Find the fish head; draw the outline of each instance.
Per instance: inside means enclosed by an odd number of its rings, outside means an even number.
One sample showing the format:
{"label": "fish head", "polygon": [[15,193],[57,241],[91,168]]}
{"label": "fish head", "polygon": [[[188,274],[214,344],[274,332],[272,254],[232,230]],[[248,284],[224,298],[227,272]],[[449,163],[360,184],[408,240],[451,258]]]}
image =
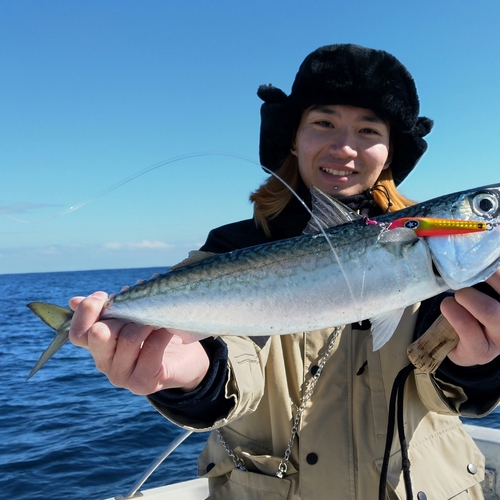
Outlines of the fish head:
{"label": "fish head", "polygon": [[486,229],[482,231],[473,233],[425,237],[432,256],[433,263],[440,276],[451,289],[455,290],[472,285],[485,280],[493,274],[500,266],[500,183],[489,186],[470,190],[427,202],[427,207],[430,211],[432,217],[455,219],[479,222],[484,223]]}

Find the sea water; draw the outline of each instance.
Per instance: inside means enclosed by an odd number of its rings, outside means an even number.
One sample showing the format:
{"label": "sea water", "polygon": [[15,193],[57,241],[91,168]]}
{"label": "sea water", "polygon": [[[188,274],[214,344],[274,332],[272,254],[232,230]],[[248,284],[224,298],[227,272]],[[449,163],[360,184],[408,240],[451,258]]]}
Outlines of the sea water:
{"label": "sea water", "polygon": [[[181,431],[161,416],[144,398],[112,386],[95,368],[89,353],[68,343],[28,382],[26,377],[42,352],[52,340],[54,333],[29,311],[26,304],[32,301],[42,301],[65,305],[73,295],[87,295],[99,289],[109,292],[119,291],[123,285],[131,284],[166,269],[124,269],[118,270],[0,275],[0,444],[0,490],[5,498],[19,500],[76,499],[101,499],[127,493],[138,477]],[[193,434],[167,459],[146,483],[148,488],[196,477],[196,461],[208,434]],[[488,416],[468,423],[500,428],[500,413],[496,411]]]}
{"label": "sea water", "polygon": [[[96,369],[89,353],[68,343],[30,381],[26,378],[37,359],[53,338],[54,332],[31,313],[26,304],[32,301],[44,301],[66,306],[68,298],[77,295],[87,295],[98,289],[110,292],[119,291],[123,285],[132,283],[166,269],[127,269],[121,270],[0,275],[0,490],[4,497],[17,500],[78,499],[100,499],[126,493],[145,469],[179,433],[180,429],[166,420],[142,397],[112,386]],[[147,488],[197,477],[196,460],[207,437],[206,433],[192,435],[178,448],[146,483]]]}

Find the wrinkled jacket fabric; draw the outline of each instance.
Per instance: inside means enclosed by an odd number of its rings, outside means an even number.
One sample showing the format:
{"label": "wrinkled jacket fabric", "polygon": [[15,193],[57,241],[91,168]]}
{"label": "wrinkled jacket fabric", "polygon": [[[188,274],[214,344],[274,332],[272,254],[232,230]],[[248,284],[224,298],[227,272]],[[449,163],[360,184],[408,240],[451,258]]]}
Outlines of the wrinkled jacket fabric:
{"label": "wrinkled jacket fabric", "polygon": [[[205,428],[200,422],[194,427],[178,416],[173,417],[167,408],[156,407],[176,424],[195,430],[206,430],[219,426],[227,445],[243,460],[248,471],[239,471],[213,432],[199,460],[199,475],[210,477],[210,499],[343,499],[376,500],[387,429],[388,403],[393,382],[400,369],[407,365],[406,346],[411,343],[418,306],[407,310],[393,338],[380,351],[372,352],[370,331],[345,327],[321,375],[303,416],[291,455],[286,478],[280,479],[274,477],[289,441],[293,418],[300,403],[303,388],[310,380],[331,330],[273,337],[261,349],[249,338],[224,337],[229,349],[230,376],[226,386],[226,396],[236,403],[228,416]],[[414,493],[424,492],[428,499],[483,498],[479,483],[484,477],[484,459],[473,441],[465,431],[457,415],[459,406],[466,398],[462,390],[416,370],[406,382],[404,400],[405,429],[408,442]],[[392,449],[388,481],[388,498],[406,498],[401,470],[399,443],[395,438]],[[471,475],[469,464],[476,465],[477,473]]]}
{"label": "wrinkled jacket fabric", "polygon": [[[324,352],[331,330],[272,337],[263,344],[246,337],[222,337],[228,348],[228,375],[224,389],[226,398],[234,403],[231,410],[216,421],[190,418],[189,412],[183,414],[150,399],[153,405],[166,417],[177,425],[197,431],[219,428],[228,447],[244,461],[247,472],[238,469],[213,431],[199,460],[199,475],[209,478],[210,500],[229,499],[256,500],[260,499],[371,500],[378,498],[379,481],[387,430],[389,398],[396,375],[408,364],[406,349],[413,342],[419,304],[407,309],[393,337],[382,349],[373,353],[371,332],[358,325],[344,327],[327,362],[304,412],[292,450],[286,476],[282,480],[275,476],[288,444],[293,423],[304,389],[309,383]],[[460,407],[467,399],[464,390],[435,376],[413,370],[405,384],[404,399],[404,417],[414,494],[424,492],[427,499],[482,499],[480,483],[484,476],[484,459],[458,418]],[[220,253],[267,241],[251,221],[243,221],[212,232],[202,250]],[[275,239],[299,235],[309,217],[298,203],[292,201],[285,211],[273,221]],[[406,498],[402,477],[399,441],[396,437],[392,445],[387,487],[387,499]],[[488,413],[497,403],[490,401],[481,408],[468,408],[468,416]],[[357,206],[373,207],[373,200],[365,196]]]}

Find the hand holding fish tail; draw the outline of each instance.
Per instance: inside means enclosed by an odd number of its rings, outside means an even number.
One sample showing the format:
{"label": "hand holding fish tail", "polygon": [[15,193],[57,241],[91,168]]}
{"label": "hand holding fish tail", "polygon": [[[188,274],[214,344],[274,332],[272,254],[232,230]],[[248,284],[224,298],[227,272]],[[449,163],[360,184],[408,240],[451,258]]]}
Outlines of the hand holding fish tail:
{"label": "hand holding fish tail", "polygon": [[[441,309],[443,314],[454,328],[460,338],[458,345],[448,356],[453,363],[462,366],[468,366],[483,365],[490,362],[500,354],[500,303],[494,298],[476,289],[467,287],[457,291],[454,297],[449,297],[442,302]],[[496,292],[500,293],[500,269],[486,281]]]}
{"label": "hand holding fish tail", "polygon": [[75,311],[71,321],[69,336],[70,341],[75,345],[80,347],[89,348],[88,343],[88,331],[99,319],[102,310],[105,304],[108,299],[108,295],[104,292],[98,291],[87,297],[74,297],[69,300],[69,305],[72,310]]}
{"label": "hand holding fish tail", "polygon": [[163,389],[177,388],[188,391],[194,389],[203,379],[208,369],[209,359],[200,342],[185,344],[175,332],[164,328],[159,329],[115,319],[98,321],[100,314],[108,299],[104,292],[96,292],[87,298],[75,297],[70,300],[70,307],[75,310],[68,337],[75,345],[89,349],[98,370],[105,374],[113,385],[125,388],[136,394],[144,395],[153,393]]}

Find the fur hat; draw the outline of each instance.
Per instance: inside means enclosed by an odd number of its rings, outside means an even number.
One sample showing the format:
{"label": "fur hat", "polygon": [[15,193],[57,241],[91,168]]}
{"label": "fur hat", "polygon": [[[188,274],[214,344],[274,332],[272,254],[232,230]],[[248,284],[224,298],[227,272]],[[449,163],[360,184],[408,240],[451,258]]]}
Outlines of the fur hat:
{"label": "fur hat", "polygon": [[419,101],[414,81],[407,69],[393,56],[385,51],[366,48],[350,44],[340,44],[321,47],[305,58],[298,71],[289,96],[279,89],[271,85],[261,85],[256,93],[264,102],[261,108],[260,153],[261,164],[273,171],[281,167],[288,154],[304,110],[313,105],[327,104],[332,105],[349,105],[373,110],[380,118],[388,121],[391,126],[391,140],[393,147],[391,167],[396,184],[401,183],[414,167],[427,148],[427,144],[423,137],[431,131],[433,120],[419,116]]}

